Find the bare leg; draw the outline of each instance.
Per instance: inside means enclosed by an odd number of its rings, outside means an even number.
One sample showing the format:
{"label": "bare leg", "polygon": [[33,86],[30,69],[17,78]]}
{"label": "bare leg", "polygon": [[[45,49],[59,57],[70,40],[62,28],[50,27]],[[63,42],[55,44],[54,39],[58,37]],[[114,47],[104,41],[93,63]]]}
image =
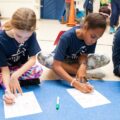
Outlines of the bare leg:
{"label": "bare leg", "polygon": [[[91,71],[89,72],[88,70],[87,73],[88,78],[95,78],[100,79],[104,77],[106,75],[103,73],[100,72],[102,71],[94,71],[92,70],[106,65],[110,62],[110,59],[104,55],[90,54],[88,56],[88,62],[87,69]],[[39,62],[43,65],[49,68],[52,68],[53,60],[53,56],[55,55],[51,54],[47,55],[43,55],[42,53],[39,53],[37,57]],[[77,70],[79,66],[78,64],[71,64],[63,63],[63,67],[67,72],[71,74],[75,74],[76,75]]]}
{"label": "bare leg", "polygon": [[76,75],[77,71],[79,67],[79,64],[72,64],[62,63],[62,67],[70,74],[72,74]]}

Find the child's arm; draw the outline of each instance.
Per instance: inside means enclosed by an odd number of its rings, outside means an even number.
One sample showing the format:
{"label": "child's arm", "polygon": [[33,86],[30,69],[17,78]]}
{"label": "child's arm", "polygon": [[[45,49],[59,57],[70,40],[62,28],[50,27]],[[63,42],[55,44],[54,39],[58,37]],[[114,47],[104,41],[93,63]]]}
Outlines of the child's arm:
{"label": "child's arm", "polygon": [[31,56],[33,57],[30,57],[28,61],[20,68],[14,73],[17,74],[18,79],[23,73],[25,73],[27,71],[35,64],[36,60],[36,56]]}
{"label": "child's arm", "polygon": [[69,65],[57,60],[54,60],[53,65],[53,70],[62,78],[67,81],[73,86],[77,89],[82,92],[87,93],[91,92],[93,89],[93,87],[92,86],[85,83],[81,83],[78,81],[74,79],[76,78],[74,78],[67,72],[74,69],[74,68],[70,66],[72,65]]}
{"label": "child's arm", "polygon": [[8,67],[6,65],[5,67],[1,67],[2,80],[5,87],[7,91],[10,91],[9,85],[10,77],[10,71]]}
{"label": "child's arm", "polygon": [[83,82],[87,82],[86,81],[85,77],[86,78],[87,64],[88,59],[86,54],[82,55],[80,55],[79,59],[78,63],[79,61],[79,65],[80,65],[76,75],[76,79],[79,81]]}
{"label": "child's arm", "polygon": [[18,81],[19,77],[23,75],[21,74],[23,74],[28,70],[35,64],[36,60],[36,56],[31,56],[33,57],[30,57],[28,61],[20,68],[11,75],[10,86],[11,90],[16,94],[18,90],[19,93],[22,93],[22,90]]}
{"label": "child's arm", "polygon": [[14,103],[15,96],[10,92],[9,82],[10,80],[10,71],[8,67],[7,66],[5,67],[1,67],[2,79],[3,83],[5,87],[4,86],[5,90],[4,99],[3,97],[4,101],[8,104],[10,104]]}

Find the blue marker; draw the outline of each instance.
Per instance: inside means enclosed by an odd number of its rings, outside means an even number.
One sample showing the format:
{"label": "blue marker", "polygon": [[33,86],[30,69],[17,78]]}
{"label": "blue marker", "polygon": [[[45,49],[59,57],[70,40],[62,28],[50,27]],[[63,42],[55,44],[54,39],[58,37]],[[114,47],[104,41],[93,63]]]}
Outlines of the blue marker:
{"label": "blue marker", "polygon": [[57,96],[56,105],[56,110],[59,110],[60,106],[60,100],[59,96]]}

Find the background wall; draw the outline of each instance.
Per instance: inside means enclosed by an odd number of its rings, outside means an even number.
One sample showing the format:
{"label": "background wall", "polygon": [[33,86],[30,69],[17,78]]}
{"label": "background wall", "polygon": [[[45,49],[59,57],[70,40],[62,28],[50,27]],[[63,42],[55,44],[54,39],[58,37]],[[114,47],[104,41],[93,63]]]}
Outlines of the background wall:
{"label": "background wall", "polygon": [[[0,11],[2,15],[2,17],[9,18],[10,18],[14,11],[19,8],[22,7],[28,7],[33,9],[36,13],[38,19],[42,18],[45,19],[58,19],[60,20],[65,8],[65,0],[0,0]],[[85,0],[75,0],[76,2],[76,7],[80,9],[78,10],[83,10],[83,4]],[[94,12],[97,12],[99,8],[99,1],[101,0],[94,0]]]}
{"label": "background wall", "polygon": [[26,7],[30,8],[34,10],[36,14],[38,19],[40,18],[40,12],[41,14],[40,9],[40,0],[0,0],[0,11],[2,15],[2,17],[6,18],[10,18],[12,15],[14,11],[17,11],[15,10],[21,7]]}
{"label": "background wall", "polygon": [[41,18],[48,19],[60,19],[60,18],[62,15],[64,10],[65,4],[64,0],[41,0],[41,7],[42,5],[41,10]]}
{"label": "background wall", "polygon": [[[63,14],[65,7],[65,0],[41,0],[41,7],[42,5],[41,10],[41,18],[46,19],[59,19],[60,21],[62,14],[63,16]],[[75,0],[76,2],[76,8],[78,8],[78,9],[83,11],[83,5],[85,0]],[[98,12],[99,6],[99,4],[100,0],[94,0],[94,12]]]}

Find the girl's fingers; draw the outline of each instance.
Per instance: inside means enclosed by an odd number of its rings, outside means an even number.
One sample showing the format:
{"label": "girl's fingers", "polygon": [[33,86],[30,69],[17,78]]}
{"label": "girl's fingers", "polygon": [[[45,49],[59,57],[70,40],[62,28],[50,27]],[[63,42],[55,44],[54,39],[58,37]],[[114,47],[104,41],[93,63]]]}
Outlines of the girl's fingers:
{"label": "girl's fingers", "polygon": [[18,83],[17,89],[20,94],[22,95],[22,90],[20,84]]}
{"label": "girl's fingers", "polygon": [[82,83],[86,83],[85,82],[84,76],[81,80]]}
{"label": "girl's fingers", "polygon": [[76,80],[82,83],[85,83],[89,81],[87,79],[86,76],[82,75],[84,76],[79,76],[79,78],[76,74]]}
{"label": "girl's fingers", "polygon": [[22,96],[22,90],[19,84],[18,91]]}
{"label": "girl's fingers", "polygon": [[76,80],[82,83],[82,77],[78,78],[80,77],[76,77]]}
{"label": "girl's fingers", "polygon": [[78,77],[76,77],[76,80],[79,81]]}
{"label": "girl's fingers", "polygon": [[15,96],[11,93],[7,93],[9,94],[5,94],[5,97],[8,99],[15,99]]}
{"label": "girl's fingers", "polygon": [[93,88],[92,86],[86,83],[81,83],[82,89],[82,90],[84,93],[88,93],[92,92]]}
{"label": "girl's fingers", "polygon": [[88,92],[92,92],[93,90],[93,86],[89,85],[91,84],[86,84],[87,86]]}
{"label": "girl's fingers", "polygon": [[21,94],[22,94],[22,90],[19,83],[15,84],[17,85],[11,86],[10,85],[10,90],[13,94],[17,95],[17,92]]}
{"label": "girl's fingers", "polygon": [[3,99],[7,104],[11,104],[15,102],[15,97],[12,93],[8,92],[7,93],[6,92],[4,96],[3,94]]}
{"label": "girl's fingers", "polygon": [[15,86],[14,89],[14,93],[13,93],[16,97],[17,95],[17,90]]}
{"label": "girl's fingers", "polygon": [[88,81],[86,77],[84,77],[84,82],[87,83]]}
{"label": "girl's fingers", "polygon": [[89,88],[91,91],[95,88],[93,86],[89,86]]}
{"label": "girl's fingers", "polygon": [[12,100],[8,99],[4,99],[5,103],[8,104],[13,104],[15,102]]}
{"label": "girl's fingers", "polygon": [[14,93],[14,90],[12,86],[10,86],[10,89],[11,93]]}
{"label": "girl's fingers", "polygon": [[86,83],[87,79],[84,77],[79,78],[75,79],[81,83]]}

